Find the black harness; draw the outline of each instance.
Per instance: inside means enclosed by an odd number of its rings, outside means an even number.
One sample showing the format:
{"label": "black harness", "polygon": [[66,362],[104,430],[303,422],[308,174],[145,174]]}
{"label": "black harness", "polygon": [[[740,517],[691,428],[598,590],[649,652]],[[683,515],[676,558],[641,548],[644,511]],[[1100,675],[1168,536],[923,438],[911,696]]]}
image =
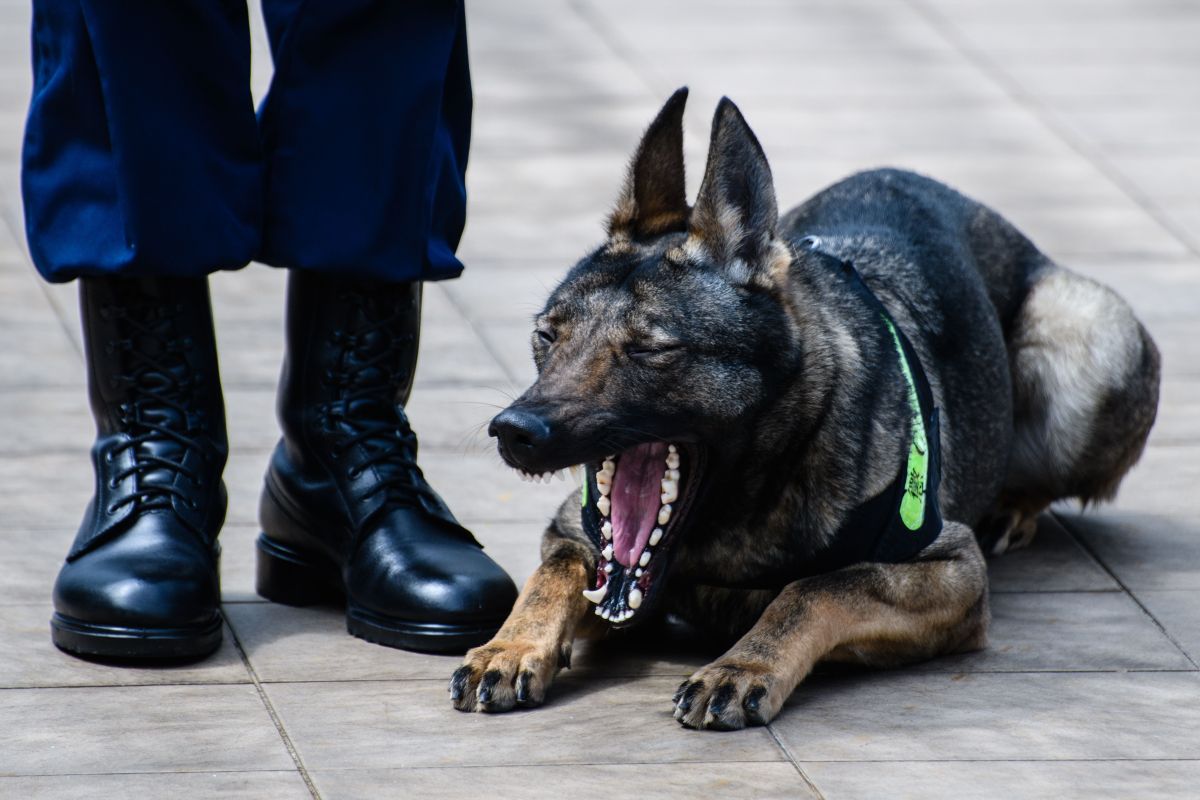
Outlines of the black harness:
{"label": "black harness", "polygon": [[[920,360],[910,342],[888,311],[850,262],[842,260],[839,272],[865,304],[878,314],[895,339],[898,356],[903,358],[902,369],[916,398],[911,438],[918,437],[917,408],[923,428],[927,461],[924,470],[914,469],[915,443],[910,440],[909,457],[905,459],[895,480],[879,494],[853,509],[834,536],[829,546],[818,555],[821,571],[831,571],[856,563],[871,562],[896,563],[909,560],[936,539],[944,526],[938,496],[941,473],[939,412],[935,405],[931,388]],[[918,525],[910,510],[918,504],[923,505],[923,514]],[[906,514],[901,511],[906,501],[910,511]]]}

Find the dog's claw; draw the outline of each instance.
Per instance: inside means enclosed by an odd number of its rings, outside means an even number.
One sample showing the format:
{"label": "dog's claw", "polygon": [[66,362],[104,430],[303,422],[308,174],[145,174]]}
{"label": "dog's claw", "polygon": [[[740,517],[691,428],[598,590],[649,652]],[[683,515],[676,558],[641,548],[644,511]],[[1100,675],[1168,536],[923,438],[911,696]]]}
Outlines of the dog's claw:
{"label": "dog's claw", "polygon": [[515,690],[516,702],[523,705],[529,701],[529,687],[532,677],[531,673],[526,671],[520,673],[517,678]]}
{"label": "dog's claw", "polygon": [[762,686],[756,686],[748,692],[743,702],[743,706],[747,720],[750,724],[757,725],[766,725],[767,721],[762,716],[760,708],[760,703],[767,693],[767,689]]}
{"label": "dog's claw", "polygon": [[477,695],[478,699],[481,704],[486,704],[491,702],[493,697],[493,692],[503,675],[497,670],[489,670],[483,677],[478,689]]}

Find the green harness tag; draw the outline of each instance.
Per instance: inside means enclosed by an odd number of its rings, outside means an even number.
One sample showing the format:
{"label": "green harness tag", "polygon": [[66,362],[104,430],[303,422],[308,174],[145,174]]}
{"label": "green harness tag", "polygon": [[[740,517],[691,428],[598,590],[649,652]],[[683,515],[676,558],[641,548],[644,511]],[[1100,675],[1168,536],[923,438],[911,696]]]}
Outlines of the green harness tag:
{"label": "green harness tag", "polygon": [[588,504],[589,486],[587,475],[586,472],[582,483],[581,500],[581,507],[586,508]]}
{"label": "green harness tag", "polygon": [[912,418],[912,438],[907,463],[907,476],[899,510],[902,522],[909,530],[916,531],[921,528],[925,518],[926,494],[929,455],[925,426],[915,383],[904,350],[892,321],[885,315],[884,320],[893,339],[907,387],[907,392]]}

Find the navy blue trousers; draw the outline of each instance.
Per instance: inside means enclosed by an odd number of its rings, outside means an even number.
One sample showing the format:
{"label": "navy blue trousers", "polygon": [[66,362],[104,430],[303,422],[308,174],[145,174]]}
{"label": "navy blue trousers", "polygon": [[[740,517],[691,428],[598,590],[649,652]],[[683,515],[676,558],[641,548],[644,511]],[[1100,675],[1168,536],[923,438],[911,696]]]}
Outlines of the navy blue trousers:
{"label": "navy blue trousers", "polygon": [[450,279],[463,270],[454,254],[465,219],[464,174],[468,152],[472,103],[462,0],[262,0],[276,72],[269,93],[256,115],[249,90],[250,50],[246,0],[34,0],[33,53],[35,80],[23,151],[22,185],[29,248],[39,272],[51,282],[114,274],[195,277],[259,261],[278,266],[397,281]]}

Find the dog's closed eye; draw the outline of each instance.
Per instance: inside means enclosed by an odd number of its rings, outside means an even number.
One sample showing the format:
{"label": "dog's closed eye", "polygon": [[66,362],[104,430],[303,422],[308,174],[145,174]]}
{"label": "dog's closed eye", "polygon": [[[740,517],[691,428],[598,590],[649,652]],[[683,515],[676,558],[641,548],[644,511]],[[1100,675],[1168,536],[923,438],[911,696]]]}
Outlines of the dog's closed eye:
{"label": "dog's closed eye", "polygon": [[683,352],[684,348],[682,344],[673,342],[647,342],[628,345],[625,350],[627,357],[636,362],[643,363],[653,366],[664,364],[669,360]]}

